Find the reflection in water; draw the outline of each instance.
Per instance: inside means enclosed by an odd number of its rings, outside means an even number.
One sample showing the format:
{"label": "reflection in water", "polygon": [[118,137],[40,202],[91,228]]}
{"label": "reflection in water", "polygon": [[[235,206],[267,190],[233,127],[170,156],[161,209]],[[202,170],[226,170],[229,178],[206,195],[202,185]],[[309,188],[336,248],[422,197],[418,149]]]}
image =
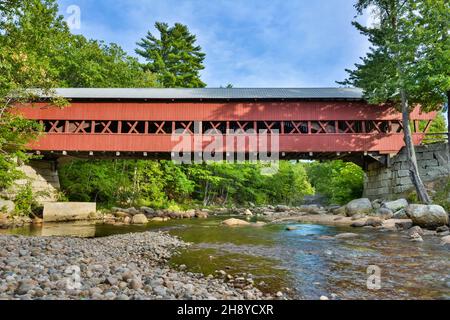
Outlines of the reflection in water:
{"label": "reflection in water", "polygon": [[[297,298],[316,299],[322,295],[330,296],[335,293],[337,299],[389,299],[393,298],[406,299],[450,299],[450,250],[440,245],[438,237],[424,237],[424,243],[413,243],[402,233],[377,231],[364,229],[351,229],[351,232],[358,232],[360,237],[344,240],[324,238],[324,235],[331,236],[343,232],[349,232],[351,228],[304,224],[290,224],[298,229],[286,232],[286,224],[280,225],[269,224],[263,227],[225,227],[220,225],[221,218],[213,218],[205,220],[173,220],[161,223],[151,223],[146,226],[114,226],[81,222],[73,223],[45,224],[41,227],[32,226],[11,230],[0,230],[0,233],[19,234],[41,236],[58,236],[101,237],[119,233],[140,232],[147,230],[164,230],[194,244],[172,259],[173,264],[185,264],[191,271],[212,274],[216,270],[224,270],[229,274],[250,273],[254,276],[256,285],[263,291],[275,292],[288,287],[293,289]],[[371,264],[381,267],[381,289],[376,291],[366,289],[367,269]]]}

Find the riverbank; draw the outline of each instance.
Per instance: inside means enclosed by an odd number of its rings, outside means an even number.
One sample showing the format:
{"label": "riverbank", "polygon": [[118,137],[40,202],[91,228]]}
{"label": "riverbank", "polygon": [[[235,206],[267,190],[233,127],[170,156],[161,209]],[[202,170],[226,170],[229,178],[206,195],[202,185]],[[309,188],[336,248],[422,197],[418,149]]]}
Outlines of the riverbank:
{"label": "riverbank", "polygon": [[220,279],[211,276],[206,277],[201,274],[176,270],[168,264],[168,260],[181,249],[186,248],[188,244],[163,232],[141,232],[91,239],[59,237],[42,237],[0,236],[0,299],[47,299],[52,300],[67,299],[124,300],[135,299],[139,300],[146,299],[257,299],[270,298],[251,286],[236,288]]}

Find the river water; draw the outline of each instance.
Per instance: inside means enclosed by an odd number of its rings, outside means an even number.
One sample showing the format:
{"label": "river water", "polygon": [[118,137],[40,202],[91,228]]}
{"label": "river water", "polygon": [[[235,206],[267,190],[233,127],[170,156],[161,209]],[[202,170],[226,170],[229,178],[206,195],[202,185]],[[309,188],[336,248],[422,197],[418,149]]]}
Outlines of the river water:
{"label": "river water", "polygon": [[[225,227],[220,224],[224,218],[213,217],[205,220],[172,220],[160,223],[151,223],[146,226],[116,226],[83,222],[51,224],[45,224],[41,227],[31,226],[9,230],[0,230],[1,233],[41,236],[64,236],[99,237],[122,233],[139,232],[150,230],[163,230],[194,244],[171,259],[174,265],[186,265],[188,270],[212,275],[216,270],[224,270],[231,275],[245,273],[253,275],[257,287],[264,291],[274,293],[280,290],[293,298],[306,299],[317,299],[322,295],[336,299],[450,299],[450,249],[439,244],[439,237],[425,235],[422,243],[410,242],[407,236],[403,233],[310,224],[271,224],[261,227]],[[359,233],[358,237],[350,239],[336,239],[327,237],[343,232]],[[371,277],[369,270],[380,268],[379,283]],[[297,230],[287,231],[286,226],[296,226]],[[374,288],[368,289],[368,284],[380,284]]]}

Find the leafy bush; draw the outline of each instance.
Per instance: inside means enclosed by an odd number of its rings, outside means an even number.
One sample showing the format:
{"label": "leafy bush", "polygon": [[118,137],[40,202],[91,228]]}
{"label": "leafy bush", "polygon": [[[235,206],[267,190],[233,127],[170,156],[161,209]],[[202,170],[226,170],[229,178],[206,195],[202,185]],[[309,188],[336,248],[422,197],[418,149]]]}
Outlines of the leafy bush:
{"label": "leafy bush", "polygon": [[35,200],[37,195],[33,193],[33,191],[30,182],[18,191],[14,201],[15,205],[15,213],[20,215],[29,216],[34,216],[42,214],[42,206]]}
{"label": "leafy bush", "polygon": [[344,204],[356,198],[361,198],[363,190],[364,174],[363,169],[351,162],[344,162],[339,160],[320,163],[321,162],[315,162],[311,163],[306,166],[307,172],[312,185],[317,193],[321,194],[327,197],[330,203],[340,204]]}

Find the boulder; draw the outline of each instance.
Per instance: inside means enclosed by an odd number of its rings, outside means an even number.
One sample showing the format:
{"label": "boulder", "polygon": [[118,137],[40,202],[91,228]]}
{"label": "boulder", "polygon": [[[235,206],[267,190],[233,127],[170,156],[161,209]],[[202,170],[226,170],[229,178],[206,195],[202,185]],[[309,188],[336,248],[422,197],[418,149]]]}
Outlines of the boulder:
{"label": "boulder", "polygon": [[243,215],[248,216],[253,216],[253,213],[248,209],[246,209],[243,213]]}
{"label": "boulder", "polygon": [[413,242],[423,242],[423,238],[418,233],[414,232],[409,235],[410,236],[410,240]]}
{"label": "boulder", "polygon": [[424,234],[424,231],[420,228],[422,227],[416,226],[414,226],[409,229],[408,230],[408,234],[411,238],[413,236],[411,235],[417,234],[421,236],[425,235]]}
{"label": "boulder", "polygon": [[143,214],[137,214],[133,216],[131,222],[133,224],[147,224],[148,222],[148,221],[147,217]]}
{"label": "boulder", "polygon": [[288,206],[284,205],[278,205],[275,207],[275,211],[280,212],[284,212],[290,210],[290,208]]}
{"label": "boulder", "polygon": [[381,208],[383,201],[381,199],[377,199],[373,201],[372,202],[372,206],[374,209],[378,209]]}
{"label": "boulder", "polygon": [[299,208],[300,211],[305,212],[309,214],[319,214],[322,209],[320,206],[315,204],[310,204],[312,205],[301,205]]}
{"label": "boulder", "polygon": [[337,235],[333,238],[340,239],[348,239],[357,237],[360,235],[353,233],[342,233]]}
{"label": "boulder", "polygon": [[450,235],[446,236],[445,236],[441,238],[441,245],[450,245]]}
{"label": "boulder", "polygon": [[114,211],[114,216],[120,218],[128,217],[129,215],[129,214],[122,211],[116,211],[115,213]]}
{"label": "boulder", "polygon": [[408,229],[412,227],[412,220],[408,219],[386,219],[388,220],[384,220],[382,226],[387,229],[392,230],[404,229]]}
{"label": "boulder", "polygon": [[393,217],[394,215],[393,211],[387,208],[380,208],[376,210],[376,215],[383,219],[389,219]]}
{"label": "boulder", "polygon": [[353,200],[346,205],[346,212],[347,216],[353,216],[357,214],[360,214],[365,215],[370,214],[373,210],[372,204],[370,200],[367,198],[360,198],[362,199],[357,199]]}
{"label": "boulder", "polygon": [[358,221],[353,223],[352,222],[351,227],[357,227],[355,228],[359,227],[363,227],[366,226],[366,222],[362,221]]}
{"label": "boulder", "polygon": [[334,215],[338,215],[345,216],[346,214],[346,206],[342,206],[332,211]]}
{"label": "boulder", "polygon": [[447,232],[449,231],[449,227],[445,225],[443,226],[441,226],[436,229],[436,232],[440,233]]}
{"label": "boulder", "polygon": [[398,200],[386,202],[383,203],[381,207],[384,208],[390,209],[392,212],[396,212],[407,207],[408,205],[408,203],[406,199],[398,199]]}
{"label": "boulder", "polygon": [[447,213],[444,208],[438,205],[431,205],[411,204],[406,209],[406,213],[411,220],[412,220],[414,224],[424,228],[435,229],[441,226],[449,224],[449,217]]}
{"label": "boulder", "polygon": [[246,221],[238,219],[232,218],[230,219],[228,219],[222,222],[223,225],[230,226],[246,226],[250,225],[250,223]]}
{"label": "boulder", "polygon": [[15,209],[15,205],[14,205],[13,201],[8,200],[4,200],[0,199],[0,212],[8,213],[12,213]]}
{"label": "boulder", "polygon": [[395,219],[409,219],[408,214],[407,216],[406,211],[405,209],[401,209],[397,211],[396,211],[393,216],[392,218]]}
{"label": "boulder", "polygon": [[367,219],[367,220],[365,224],[366,226],[377,227],[382,226],[383,223],[381,219],[377,218],[371,218]]}
{"label": "boulder", "polygon": [[147,216],[154,216],[155,214],[155,210],[153,208],[142,206],[144,207],[140,207],[140,211],[144,213]]}
{"label": "boulder", "polygon": [[199,218],[203,219],[208,218],[208,213],[204,211],[197,210],[195,213],[195,217],[198,218]]}

